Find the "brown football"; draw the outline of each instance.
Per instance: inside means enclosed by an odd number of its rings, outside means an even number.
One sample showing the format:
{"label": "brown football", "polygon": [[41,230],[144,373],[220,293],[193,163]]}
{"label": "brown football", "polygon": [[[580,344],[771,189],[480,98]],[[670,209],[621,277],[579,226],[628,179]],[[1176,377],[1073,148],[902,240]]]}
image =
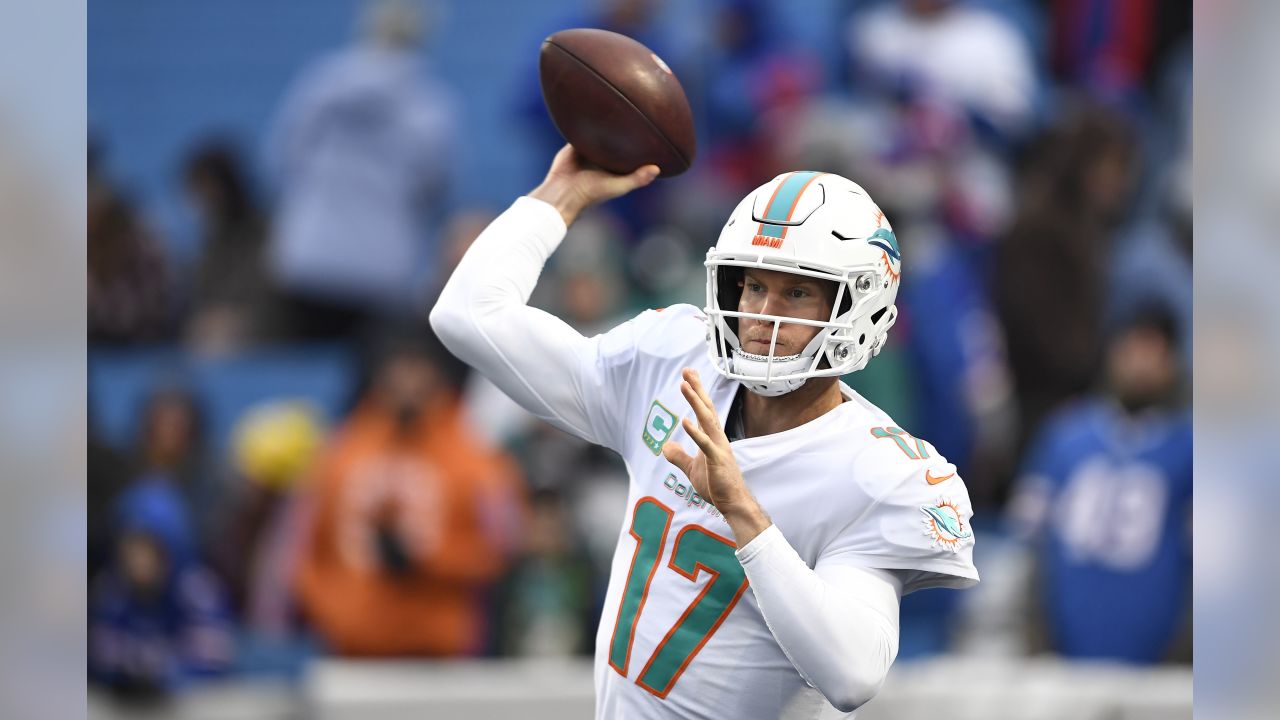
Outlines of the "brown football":
{"label": "brown football", "polygon": [[687,170],[694,160],[696,145],[692,114],[681,84],[664,62],[644,45],[624,35],[598,29],[568,29],[553,34],[543,42],[540,55],[540,77],[543,99],[558,130],[585,159],[613,173],[628,173],[645,164],[658,164],[662,176],[675,176]]}

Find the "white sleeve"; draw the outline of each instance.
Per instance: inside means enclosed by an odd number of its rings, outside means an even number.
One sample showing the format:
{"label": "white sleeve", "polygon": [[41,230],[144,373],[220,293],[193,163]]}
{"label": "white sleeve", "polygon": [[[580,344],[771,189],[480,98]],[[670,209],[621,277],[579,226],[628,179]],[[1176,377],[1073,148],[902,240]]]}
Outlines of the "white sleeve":
{"label": "white sleeve", "polygon": [[902,586],[895,573],[847,562],[839,555],[822,558],[812,570],[773,524],[736,553],[764,619],[788,659],[806,681],[821,692],[832,705],[842,712],[851,712],[872,698],[879,690],[897,653],[899,638],[898,612]]}
{"label": "white sleeve", "polygon": [[975,535],[971,524],[973,512],[966,486],[953,465],[933,451],[926,462],[907,460],[891,443],[883,443],[861,459],[862,476],[871,499],[870,507],[853,520],[825,549],[824,553],[845,555],[862,566],[886,570],[904,571],[904,595],[923,589],[937,587],[963,589],[978,584],[979,575],[973,561]]}
{"label": "white sleeve", "polygon": [[433,330],[452,353],[476,369],[530,413],[591,442],[615,448],[617,418],[603,404],[618,392],[610,383],[609,364],[626,362],[630,350],[630,322],[598,337],[587,339],[559,318],[526,304],[547,259],[561,243],[567,229],[560,214],[548,203],[522,196],[480,234],[453,272],[429,316]]}

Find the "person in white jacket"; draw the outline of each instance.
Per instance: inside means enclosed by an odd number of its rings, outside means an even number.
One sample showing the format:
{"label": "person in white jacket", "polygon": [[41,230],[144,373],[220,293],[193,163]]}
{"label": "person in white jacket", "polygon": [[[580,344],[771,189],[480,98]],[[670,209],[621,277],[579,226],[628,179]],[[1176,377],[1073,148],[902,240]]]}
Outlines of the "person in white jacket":
{"label": "person in white jacket", "polygon": [[531,412],[565,430],[620,453],[631,475],[627,515],[619,534],[596,645],[597,718],[818,717],[827,702],[849,713],[877,693],[897,652],[899,597],[919,588],[976,584],[969,496],[954,466],[838,379],[860,368],[880,350],[897,315],[894,304],[901,272],[901,251],[887,220],[860,186],[836,175],[804,171],[780,175],[753,192],[733,211],[707,261],[707,306],[679,305],[643,314],[601,335],[586,339],[559,319],[526,305],[543,265],[583,209],[652,182],[659,170],[647,165],[624,177],[588,167],[568,145],[556,157],[544,182],[498,217],[473,244],[449,280],[430,316],[432,326],[446,346]]}
{"label": "person in white jacket", "polygon": [[267,160],[279,190],[268,259],[277,282],[298,303],[301,323],[317,324],[327,312],[336,318],[407,309],[435,266],[433,224],[438,221],[454,170],[452,150],[456,143],[456,103],[453,91],[431,73],[420,53],[423,32],[421,15],[405,2],[372,3],[358,42],[315,63],[287,93],[268,139]]}

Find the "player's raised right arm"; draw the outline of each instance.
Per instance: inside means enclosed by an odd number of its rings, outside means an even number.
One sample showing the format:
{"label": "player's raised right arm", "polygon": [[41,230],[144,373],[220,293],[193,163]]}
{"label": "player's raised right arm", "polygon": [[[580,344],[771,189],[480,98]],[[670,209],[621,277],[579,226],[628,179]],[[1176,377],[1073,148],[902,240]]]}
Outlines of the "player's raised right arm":
{"label": "player's raised right arm", "polygon": [[482,373],[527,410],[572,433],[596,443],[604,440],[591,421],[586,395],[600,388],[600,377],[591,377],[590,342],[557,317],[526,305],[546,261],[562,241],[568,225],[586,208],[649,183],[657,174],[657,166],[646,166],[624,177],[584,166],[568,145],[556,157],[545,181],[527,197],[520,198],[476,239],[448,281],[430,315],[432,328],[450,351]]}

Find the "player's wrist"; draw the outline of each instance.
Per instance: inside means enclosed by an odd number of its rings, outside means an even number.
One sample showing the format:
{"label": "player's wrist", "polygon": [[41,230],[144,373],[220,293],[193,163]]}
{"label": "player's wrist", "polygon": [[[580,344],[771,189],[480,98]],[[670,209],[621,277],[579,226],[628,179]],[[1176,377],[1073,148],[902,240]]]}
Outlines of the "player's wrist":
{"label": "player's wrist", "polygon": [[567,182],[553,177],[549,177],[527,195],[530,197],[546,202],[558,211],[564,220],[566,227],[571,225],[581,213],[589,204],[580,192]]}
{"label": "player's wrist", "polygon": [[724,501],[716,503],[717,508],[733,530],[736,543],[739,549],[743,547],[765,530],[772,524],[772,520],[759,504],[754,497],[748,493],[739,499],[731,501]]}

